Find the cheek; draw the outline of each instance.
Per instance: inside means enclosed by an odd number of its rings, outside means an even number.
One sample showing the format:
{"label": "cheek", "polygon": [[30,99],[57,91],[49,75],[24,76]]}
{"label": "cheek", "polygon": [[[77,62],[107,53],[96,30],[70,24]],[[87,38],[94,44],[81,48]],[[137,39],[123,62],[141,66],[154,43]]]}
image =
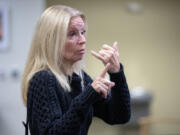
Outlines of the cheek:
{"label": "cheek", "polygon": [[68,59],[73,56],[75,50],[74,46],[75,48],[74,42],[72,41],[67,41],[65,45],[65,48],[64,57]]}

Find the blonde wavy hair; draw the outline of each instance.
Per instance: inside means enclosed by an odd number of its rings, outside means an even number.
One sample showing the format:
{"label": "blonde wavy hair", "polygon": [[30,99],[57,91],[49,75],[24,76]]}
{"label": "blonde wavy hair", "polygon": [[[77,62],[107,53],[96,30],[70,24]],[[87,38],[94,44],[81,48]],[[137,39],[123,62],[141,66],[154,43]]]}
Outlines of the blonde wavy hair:
{"label": "blonde wavy hair", "polygon": [[31,45],[26,63],[22,79],[22,95],[24,104],[27,105],[27,95],[28,91],[29,83],[31,79],[35,73],[41,70],[48,70],[52,72],[56,77],[60,83],[63,88],[67,91],[71,91],[67,76],[67,74],[75,72],[76,73],[82,77],[83,60],[77,62],[72,66],[68,66],[67,62],[64,61],[63,57],[63,53],[66,40],[69,23],[71,18],[76,16],[80,16],[83,20],[85,24],[87,29],[86,17],[83,13],[77,10],[67,6],[60,5],[56,5],[48,8],[43,12],[38,22],[36,27],[34,36]]}

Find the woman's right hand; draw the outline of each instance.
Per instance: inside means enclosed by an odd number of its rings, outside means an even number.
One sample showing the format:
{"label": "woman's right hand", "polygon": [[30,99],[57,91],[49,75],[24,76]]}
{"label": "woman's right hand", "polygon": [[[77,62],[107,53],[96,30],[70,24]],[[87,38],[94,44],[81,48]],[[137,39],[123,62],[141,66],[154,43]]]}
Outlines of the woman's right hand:
{"label": "woman's right hand", "polygon": [[91,84],[95,91],[102,95],[104,98],[107,98],[107,96],[110,92],[111,88],[115,85],[115,83],[110,81],[105,78],[105,76],[107,72],[109,69],[110,63],[106,64],[106,65],[103,71],[99,77],[96,78],[98,79],[96,79],[91,83],[93,84]]}

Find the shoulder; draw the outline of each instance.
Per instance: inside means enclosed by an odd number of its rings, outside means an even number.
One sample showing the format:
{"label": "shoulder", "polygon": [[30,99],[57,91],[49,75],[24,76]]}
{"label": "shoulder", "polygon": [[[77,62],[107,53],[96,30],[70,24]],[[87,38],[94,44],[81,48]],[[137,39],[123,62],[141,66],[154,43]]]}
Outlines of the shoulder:
{"label": "shoulder", "polygon": [[55,75],[50,71],[48,70],[41,70],[37,72],[33,75],[33,76],[31,80],[41,80],[44,81],[42,80],[56,79]]}
{"label": "shoulder", "polygon": [[28,94],[29,97],[33,97],[32,96],[35,98],[36,96],[37,98],[42,97],[40,98],[45,97],[55,97],[56,93],[56,88],[57,82],[56,84],[57,80],[55,76],[51,71],[45,70],[41,70],[37,72],[36,72],[31,79],[29,83]]}
{"label": "shoulder", "polygon": [[32,79],[36,79],[43,78],[44,79],[54,77],[54,75],[51,71],[47,70],[41,70],[37,72],[33,75]]}
{"label": "shoulder", "polygon": [[32,77],[29,83],[29,87],[30,89],[32,88],[36,88],[34,87],[38,88],[47,87],[55,85],[56,79],[55,75],[50,71],[46,70],[41,70],[37,72],[32,76]]}

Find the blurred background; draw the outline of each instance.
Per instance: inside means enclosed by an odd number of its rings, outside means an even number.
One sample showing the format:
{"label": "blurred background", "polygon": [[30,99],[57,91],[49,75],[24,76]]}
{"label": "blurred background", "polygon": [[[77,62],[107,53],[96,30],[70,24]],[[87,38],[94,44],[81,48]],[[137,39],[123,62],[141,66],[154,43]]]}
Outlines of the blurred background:
{"label": "blurred background", "polygon": [[[148,133],[153,135],[158,134],[175,135],[180,135],[180,106],[180,86],[180,24],[180,0],[0,0],[0,93],[0,135],[19,135],[24,134],[24,128],[21,122],[26,119],[26,109],[22,102],[20,85],[21,77],[32,38],[37,21],[44,9],[52,5],[59,4],[67,5],[78,9],[86,14],[88,22],[88,33],[86,59],[86,66],[85,70],[94,78],[99,75],[103,67],[102,63],[90,54],[90,50],[98,51],[103,44],[107,44],[112,45],[114,41],[118,41],[118,47],[120,55],[120,62],[123,63],[127,80],[131,94],[132,110],[132,118],[130,122],[125,125],[118,125],[112,126],[108,125],[98,118],[94,118],[89,131],[89,135],[145,135],[148,128]],[[141,119],[142,117],[148,119]]]}

